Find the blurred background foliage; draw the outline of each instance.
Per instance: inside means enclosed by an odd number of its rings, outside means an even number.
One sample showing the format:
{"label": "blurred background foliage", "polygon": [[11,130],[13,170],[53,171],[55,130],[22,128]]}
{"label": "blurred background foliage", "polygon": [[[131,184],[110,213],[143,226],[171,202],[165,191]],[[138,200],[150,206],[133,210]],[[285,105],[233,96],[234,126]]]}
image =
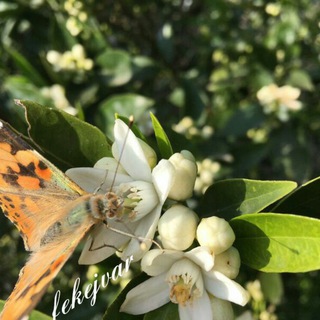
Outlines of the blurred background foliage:
{"label": "blurred background foliage", "polygon": [[[71,0],[0,0],[0,116],[18,129],[25,130],[23,110],[14,105],[13,99],[29,99],[49,107],[59,108],[97,126],[111,138],[115,111],[126,116],[133,114],[137,124],[147,137],[152,134],[148,111],[154,112],[166,131],[176,151],[186,148],[193,152],[199,164],[199,178],[195,187],[198,197],[215,180],[231,177],[241,177],[257,179],[289,179],[302,183],[320,175],[319,147],[320,143],[320,62],[320,3],[316,0],[277,1],[249,0],[177,0],[141,1],[121,0],[117,1]],[[284,275],[284,296],[279,300],[262,304],[271,319],[315,319],[320,312],[319,277],[318,272],[298,275]],[[2,299],[9,293],[25,256],[21,241],[13,244],[11,238],[18,239],[18,234],[6,219],[0,217],[0,242],[1,257],[6,256],[0,267],[0,282]],[[73,256],[74,264],[68,264],[58,279],[59,287],[71,287],[75,276],[80,273],[90,281],[89,269],[76,265],[77,253]],[[102,313],[106,300],[110,300],[114,290],[108,289],[99,298]],[[74,319],[88,319],[88,315],[83,313],[84,307],[74,311]],[[263,318],[260,304],[253,301],[251,305],[257,317]],[[43,310],[51,314],[52,296],[41,305]],[[247,271],[244,277],[254,280],[258,276]],[[106,262],[97,267],[106,272]]]}

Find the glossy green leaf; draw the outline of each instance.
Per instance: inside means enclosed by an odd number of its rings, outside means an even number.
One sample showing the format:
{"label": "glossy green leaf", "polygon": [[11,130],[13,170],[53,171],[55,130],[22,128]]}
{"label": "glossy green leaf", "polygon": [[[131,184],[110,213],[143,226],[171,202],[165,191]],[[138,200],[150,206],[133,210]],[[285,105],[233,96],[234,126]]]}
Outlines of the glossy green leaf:
{"label": "glossy green leaf", "polygon": [[297,187],[297,183],[290,181],[264,181],[244,179],[231,179],[229,180],[219,181],[210,186],[204,195],[201,203],[201,207],[200,211],[203,216],[214,215],[229,219],[238,215],[249,213],[259,212],[271,204],[280,199]]}
{"label": "glossy green leaf", "polygon": [[[52,317],[49,316],[38,311],[34,310],[35,311],[32,311],[29,317],[29,320],[52,320]],[[4,307],[5,301],[0,300],[0,313]]]}
{"label": "glossy green leaf", "polygon": [[157,118],[151,113],[150,114],[151,118],[156,138],[159,149],[161,154],[164,159],[168,159],[173,153],[172,147],[168,137],[166,134]]}
{"label": "glossy green leaf", "polygon": [[47,154],[58,161],[63,167],[91,166],[102,157],[110,155],[110,147],[104,134],[97,128],[87,123],[82,121],[77,118],[57,109],[48,108],[33,102],[25,100],[20,100],[16,103],[25,108],[27,121],[30,127],[29,132],[30,138]]}
{"label": "glossy green leaf", "polygon": [[132,76],[132,72],[131,59],[129,54],[124,51],[108,49],[103,53],[96,59],[96,63],[102,68],[101,75],[102,73],[103,78],[109,86],[118,86],[126,84],[130,80]]}
{"label": "glossy green leaf", "polygon": [[310,76],[307,72],[301,69],[302,70],[294,70],[290,72],[287,82],[287,84],[306,90],[311,91],[315,90],[314,89],[314,85]]}
{"label": "glossy green leaf", "polygon": [[122,94],[118,95],[115,95],[103,101],[99,106],[99,111],[96,118],[96,121],[100,128],[109,136],[113,136],[113,130],[114,120],[115,114],[120,114],[128,118],[132,115],[134,118],[134,122],[139,122],[139,120],[144,118],[147,111],[154,103],[153,100],[140,95],[134,94]]}
{"label": "glossy green leaf", "polygon": [[287,214],[262,213],[243,215],[231,220],[230,224],[234,231],[236,236],[236,240],[234,246],[239,250],[242,262],[254,269],[266,272],[305,272],[313,270],[318,270],[320,267],[320,220],[306,217]]}
{"label": "glossy green leaf", "polygon": [[6,78],[4,84],[5,88],[10,94],[11,98],[28,99],[33,100],[39,102],[37,103],[45,104],[50,102],[50,99],[44,97],[41,93],[38,87],[31,82],[30,81],[27,77],[14,75],[16,76],[10,76]]}
{"label": "glossy green leaf", "polygon": [[270,210],[274,212],[289,213],[312,216],[316,218],[320,218],[320,196],[320,177],[318,177],[304,184],[295,190],[281,201],[275,206]]}

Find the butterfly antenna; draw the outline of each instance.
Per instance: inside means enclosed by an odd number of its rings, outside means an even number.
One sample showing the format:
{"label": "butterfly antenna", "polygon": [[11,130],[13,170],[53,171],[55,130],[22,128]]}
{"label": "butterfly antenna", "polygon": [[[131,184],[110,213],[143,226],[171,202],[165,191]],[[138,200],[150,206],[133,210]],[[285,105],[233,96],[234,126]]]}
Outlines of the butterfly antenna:
{"label": "butterfly antenna", "polygon": [[129,117],[128,130],[125,137],[123,145],[122,145],[118,161],[117,162],[117,167],[116,165],[114,176],[111,185],[110,192],[112,192],[112,189],[115,183],[116,178],[118,170],[120,165],[120,161],[123,155],[126,143],[126,142],[128,138],[129,133],[132,127],[134,122],[134,118],[133,115],[130,115]]}

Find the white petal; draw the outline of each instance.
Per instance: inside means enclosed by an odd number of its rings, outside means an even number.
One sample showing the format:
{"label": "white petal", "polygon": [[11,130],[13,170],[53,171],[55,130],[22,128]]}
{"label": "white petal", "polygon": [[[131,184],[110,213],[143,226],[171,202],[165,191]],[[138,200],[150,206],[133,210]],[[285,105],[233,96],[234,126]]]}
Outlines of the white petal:
{"label": "white petal", "polygon": [[208,294],[204,291],[202,296],[198,299],[194,299],[191,303],[187,303],[186,306],[183,306],[179,305],[179,314],[180,320],[208,320],[212,319],[213,315],[212,314],[212,310],[210,300]]}
{"label": "white petal", "polygon": [[163,204],[167,197],[171,188],[173,182],[174,168],[172,164],[167,160],[162,159],[153,170],[152,173],[152,180],[159,197],[160,203]]}
{"label": "white petal", "polygon": [[249,299],[249,295],[247,291],[240,285],[234,281],[230,279],[221,273],[217,271],[212,271],[204,273],[203,274],[206,290],[218,298],[230,301],[243,306],[247,303]]}
{"label": "white petal", "polygon": [[125,259],[133,254],[134,258],[134,261],[140,260],[142,257],[149,249],[153,243],[152,240],[154,237],[161,211],[161,205],[158,205],[157,207],[142,219],[135,222],[136,226],[134,232],[135,237],[132,238],[128,245],[123,252],[121,256]]}
{"label": "white petal", "polygon": [[122,120],[118,119],[115,121],[114,132],[115,141],[117,148],[118,155],[120,158],[120,162],[123,167],[130,176],[135,180],[151,181],[151,171],[150,167],[138,140],[136,137],[126,124]]}
{"label": "white petal", "polygon": [[132,314],[143,314],[158,308],[170,301],[169,296],[170,291],[168,285],[165,281],[165,274],[158,275],[160,276],[150,278],[133,289],[128,293],[124,302],[120,308],[120,311]]}
{"label": "white petal", "polygon": [[149,275],[152,276],[156,276],[164,272],[169,271],[174,262],[175,262],[183,257],[184,253],[181,251],[169,250],[153,249],[146,253],[141,262],[141,269]]}
{"label": "white petal", "polygon": [[129,182],[133,181],[131,177],[127,175],[118,173],[116,174],[113,172],[109,172],[105,170],[96,168],[73,168],[66,171],[66,175],[72,179],[75,182],[82,188],[86,191],[90,193],[95,193],[99,191],[103,192],[107,192],[113,185],[117,185],[121,183]]}
{"label": "white petal", "polygon": [[[130,238],[107,228],[107,226],[101,223],[94,228],[90,233],[87,239],[79,259],[79,264],[84,264],[88,265],[91,264],[95,264],[107,258],[115,253],[116,249],[121,248]],[[116,223],[112,223],[112,227],[123,231],[124,227],[123,223],[118,223],[114,222]]]}
{"label": "white petal", "polygon": [[113,172],[117,172],[125,174],[127,174],[120,164],[116,159],[109,157],[103,157],[95,163],[94,168],[102,169]]}
{"label": "white petal", "polygon": [[210,253],[210,249],[206,247],[199,246],[185,253],[185,256],[194,262],[203,269],[203,270],[208,271],[212,269],[214,265],[214,258],[212,254]]}

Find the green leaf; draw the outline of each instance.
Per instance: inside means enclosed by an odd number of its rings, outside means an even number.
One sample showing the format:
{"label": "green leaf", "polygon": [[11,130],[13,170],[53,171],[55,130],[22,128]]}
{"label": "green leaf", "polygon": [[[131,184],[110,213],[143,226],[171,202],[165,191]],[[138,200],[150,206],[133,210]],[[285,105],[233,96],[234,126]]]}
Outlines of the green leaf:
{"label": "green leaf", "polygon": [[26,118],[29,125],[29,134],[33,141],[45,152],[50,156],[58,161],[62,165],[66,167],[87,166],[92,166],[96,161],[105,156],[110,156],[110,147],[104,135],[99,129],[68,114],[60,110],[48,108],[33,102],[25,100],[17,100],[16,103],[24,108],[26,113]]}
{"label": "green leaf", "polygon": [[288,79],[286,83],[289,85],[300,88],[305,90],[312,91],[314,90],[314,86],[312,82],[312,80],[309,74],[305,71],[301,69],[302,70],[292,70],[289,75]]}
{"label": "green leaf", "polygon": [[[49,316],[38,311],[34,310],[35,311],[32,311],[29,317],[29,320],[52,320],[52,317]],[[0,310],[1,312],[4,306],[5,302],[6,301],[1,300],[0,301]]]}
{"label": "green leaf", "polygon": [[179,319],[178,306],[177,304],[169,303],[155,310],[150,312],[145,315],[144,320],[164,320],[162,319],[169,320],[174,320]]}
{"label": "green leaf", "polygon": [[157,118],[150,112],[150,114],[155,134],[158,146],[161,154],[164,159],[168,159],[173,153],[172,147],[168,137],[166,134]]}
{"label": "green leaf", "polygon": [[234,231],[236,236],[236,240],[234,246],[239,250],[242,262],[254,269],[266,272],[305,272],[320,269],[320,220],[306,217],[287,214],[264,213],[243,215],[231,220],[230,224]]}
{"label": "green leaf", "polygon": [[40,103],[49,103],[50,99],[44,97],[41,93],[38,87],[31,83],[29,79],[24,76],[8,76],[5,80],[4,84],[5,88],[5,89],[9,91],[11,97],[15,99],[31,99],[39,102]]}
{"label": "green leaf", "polygon": [[214,215],[229,219],[238,215],[259,212],[268,206],[281,198],[293,190],[298,185],[294,182],[288,181],[265,181],[242,179],[231,179],[229,180],[219,181],[209,187],[203,197],[200,210],[204,216]]}
{"label": "green leaf", "polygon": [[303,215],[307,214],[308,215],[316,218],[320,218],[320,196],[319,198],[320,190],[320,176],[302,185],[282,200],[270,210],[274,212],[289,213]]}
{"label": "green leaf", "polygon": [[108,49],[103,53],[97,57],[96,62],[102,69],[101,73],[104,79],[109,86],[120,86],[125,84],[131,80],[132,74],[131,57],[127,52],[120,50],[116,50]]}
{"label": "green leaf", "polygon": [[103,101],[99,106],[99,110],[96,117],[96,121],[100,128],[109,136],[113,135],[114,117],[116,113],[120,114],[128,118],[132,115],[135,122],[139,122],[139,120],[144,118],[147,110],[154,104],[153,100],[140,95],[134,94],[122,94],[118,95],[115,95]]}

